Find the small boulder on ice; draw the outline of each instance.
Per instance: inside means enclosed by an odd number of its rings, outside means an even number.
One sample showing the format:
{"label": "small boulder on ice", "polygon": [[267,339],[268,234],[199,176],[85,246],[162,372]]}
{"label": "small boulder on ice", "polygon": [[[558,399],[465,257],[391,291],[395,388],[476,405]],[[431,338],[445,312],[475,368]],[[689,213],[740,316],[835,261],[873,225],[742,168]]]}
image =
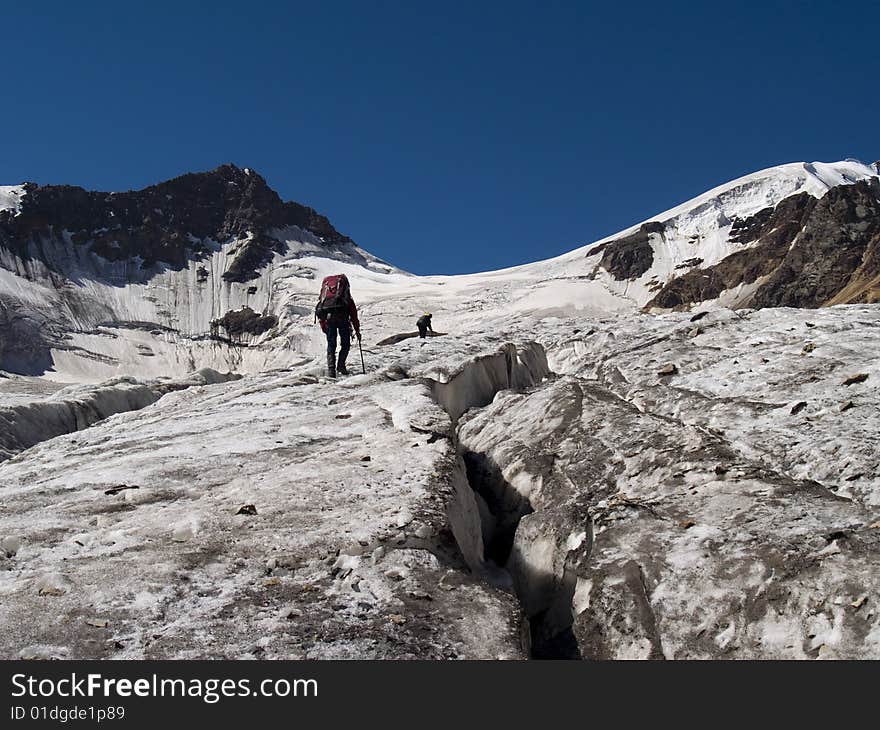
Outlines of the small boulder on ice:
{"label": "small boulder on ice", "polygon": [[134,485],[121,484],[105,490],[104,494],[111,496],[115,495],[126,490],[136,490],[141,487]]}
{"label": "small boulder on ice", "polygon": [[392,568],[385,571],[384,574],[385,577],[395,581],[400,581],[404,580],[407,576],[408,571],[404,568]]}
{"label": "small boulder on ice", "polygon": [[12,536],[8,536],[0,540],[0,553],[4,554],[6,558],[13,558],[21,547],[21,541],[19,538]]}
{"label": "small boulder on ice", "polygon": [[47,573],[40,577],[35,584],[40,595],[59,596],[66,594],[72,589],[73,585],[71,581],[65,576],[59,573]]}

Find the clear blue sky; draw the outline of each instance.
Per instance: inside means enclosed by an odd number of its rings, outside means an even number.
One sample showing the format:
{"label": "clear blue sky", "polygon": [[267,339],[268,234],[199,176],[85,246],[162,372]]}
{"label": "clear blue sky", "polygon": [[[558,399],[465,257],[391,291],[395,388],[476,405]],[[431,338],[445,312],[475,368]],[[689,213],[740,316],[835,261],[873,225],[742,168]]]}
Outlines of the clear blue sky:
{"label": "clear blue sky", "polygon": [[3,69],[0,102],[0,183],[70,183],[107,191],[135,188],[230,161],[259,170],[282,196],[314,206],[366,249],[416,273],[455,273],[501,267],[552,256],[614,232],[738,175],[790,160],[880,159],[878,35],[880,4],[872,2],[515,2],[186,2],[8,2],[1,9]]}

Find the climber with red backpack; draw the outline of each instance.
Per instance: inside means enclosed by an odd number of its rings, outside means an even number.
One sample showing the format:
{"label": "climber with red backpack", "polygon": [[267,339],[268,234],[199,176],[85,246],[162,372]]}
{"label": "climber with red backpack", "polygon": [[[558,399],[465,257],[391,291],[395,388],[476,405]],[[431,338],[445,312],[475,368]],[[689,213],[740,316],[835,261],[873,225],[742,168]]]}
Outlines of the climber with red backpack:
{"label": "climber with red backpack", "polygon": [[[319,300],[315,309],[315,318],[327,338],[327,364],[329,377],[336,377],[337,372],[342,375],[347,375],[346,361],[350,348],[352,325],[360,343],[361,335],[356,305],[351,295],[348,279],[344,274],[326,276],[322,282]],[[340,341],[340,350],[337,362],[336,356],[337,336]]]}

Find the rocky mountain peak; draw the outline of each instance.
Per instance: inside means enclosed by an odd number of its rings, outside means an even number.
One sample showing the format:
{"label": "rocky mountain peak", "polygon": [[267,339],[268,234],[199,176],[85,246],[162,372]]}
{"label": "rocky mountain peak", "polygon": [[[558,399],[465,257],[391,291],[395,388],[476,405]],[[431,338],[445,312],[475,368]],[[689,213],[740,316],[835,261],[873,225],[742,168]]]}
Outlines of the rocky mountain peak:
{"label": "rocky mountain peak", "polygon": [[646,306],[684,310],[695,303],[718,298],[723,292],[754,286],[754,290],[739,301],[742,306],[763,307],[816,307],[846,303],[877,302],[880,294],[880,179],[874,177],[851,184],[832,187],[821,199],[802,192],[744,219],[734,220],[728,237],[732,244],[741,248],[712,266],[693,269],[668,281]]}
{"label": "rocky mountain peak", "polygon": [[0,245],[24,260],[38,258],[48,269],[64,275],[66,266],[48,254],[47,242],[54,241],[62,248],[68,239],[76,249],[76,258],[84,261],[96,256],[106,261],[138,261],[145,277],[160,263],[173,269],[185,269],[188,261],[205,257],[214,246],[236,239],[247,239],[223,276],[228,281],[244,282],[256,278],[275,252],[283,253],[284,244],[276,233],[294,226],[317,237],[327,248],[352,241],[337,231],[327,218],[306,205],[283,201],[259,173],[226,163],[208,172],[189,173],[133,192],[94,192],[75,186],[26,183],[19,210],[0,210]]}

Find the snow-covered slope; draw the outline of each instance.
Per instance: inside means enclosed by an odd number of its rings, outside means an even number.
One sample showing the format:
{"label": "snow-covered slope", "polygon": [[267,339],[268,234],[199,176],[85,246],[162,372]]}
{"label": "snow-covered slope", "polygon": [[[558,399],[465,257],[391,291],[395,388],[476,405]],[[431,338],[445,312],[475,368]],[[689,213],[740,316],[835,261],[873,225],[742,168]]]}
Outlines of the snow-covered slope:
{"label": "snow-covered slope", "polygon": [[[758,241],[741,242],[731,235],[737,223],[747,221],[761,211],[774,208],[783,201],[803,193],[818,199],[835,187],[879,178],[876,166],[849,160],[835,163],[795,163],[769,168],[734,180],[618,233],[553,259],[517,268],[537,277],[549,278],[584,276],[596,281],[611,294],[637,306],[644,306],[672,279],[690,271],[709,268],[732,254],[756,245]],[[719,303],[730,304],[746,293],[742,290],[730,293]]]}
{"label": "snow-covered slope", "polygon": [[792,163],[772,167],[741,177],[712,189],[694,199],[654,216],[650,219],[665,222],[675,219],[690,222],[693,229],[700,229],[693,222],[698,221],[708,208],[722,212],[728,218],[746,218],[767,207],[773,207],[785,198],[805,191],[818,199],[834,186],[854,183],[879,174],[876,167],[856,160],[846,160],[832,163],[815,162],[809,163]]}
{"label": "snow-covered slope", "polygon": [[14,214],[19,211],[22,199],[25,194],[24,186],[0,186],[0,211],[11,210]]}

